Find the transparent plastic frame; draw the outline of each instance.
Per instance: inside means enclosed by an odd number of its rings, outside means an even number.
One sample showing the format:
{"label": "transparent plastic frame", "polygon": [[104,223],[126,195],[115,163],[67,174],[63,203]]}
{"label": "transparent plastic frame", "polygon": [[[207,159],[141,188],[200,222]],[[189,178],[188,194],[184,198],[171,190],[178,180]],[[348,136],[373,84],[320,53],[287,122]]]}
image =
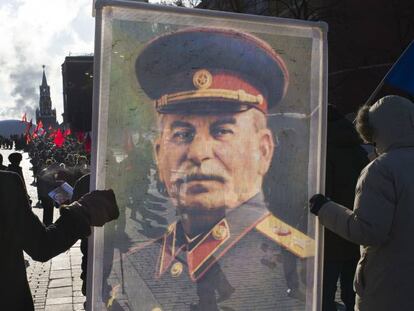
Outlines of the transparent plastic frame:
{"label": "transparent plastic frame", "polygon": [[[243,246],[239,246],[237,259],[232,257],[232,246],[217,257],[217,263],[233,290],[226,294],[220,293],[220,287],[212,284],[206,288],[215,291],[212,304],[222,310],[248,310],[250,300],[258,310],[292,310],[321,310],[323,230],[315,217],[308,213],[307,202],[311,195],[324,192],[327,90],[327,62],[326,23],[313,22],[203,10],[150,5],[136,2],[98,0],[96,4],[96,24],[95,45],[91,185],[92,189],[114,188],[121,211],[121,218],[103,228],[95,228],[89,240],[87,290],[88,310],[111,310],[115,305],[122,310],[189,310],[192,303],[203,310],[196,296],[201,300],[200,288],[196,288],[197,280],[187,282],[183,288],[190,288],[188,292],[179,290],[169,304],[155,288],[161,286],[164,292],[171,293],[170,285],[142,276],[146,266],[137,262],[146,260],[157,240],[153,231],[157,232],[161,239],[180,219],[176,214],[177,203],[172,200],[168,190],[157,188],[159,164],[154,147],[159,136],[157,116],[152,100],[148,97],[137,79],[134,65],[142,50],[150,41],[162,35],[193,27],[226,29],[251,35],[267,43],[283,60],[289,73],[289,85],[283,99],[274,107],[268,109],[267,120],[275,142],[273,158],[262,185],[262,190],[270,216],[250,228],[258,238],[257,252],[243,252]],[[234,269],[230,262],[240,262],[240,274],[257,275],[253,298],[239,293],[247,290],[240,284],[249,283],[247,279],[241,281],[226,269]],[[298,288],[294,298],[287,296],[290,286],[289,274],[293,272]],[[184,262],[184,267],[172,264],[169,274],[180,274],[188,268]],[[157,210],[147,202],[162,201]],[[266,280],[261,281],[264,269],[269,269]],[[275,291],[272,300],[262,293]],[[148,269],[156,269],[151,264],[147,264]],[[248,239],[243,236],[240,241]]]}

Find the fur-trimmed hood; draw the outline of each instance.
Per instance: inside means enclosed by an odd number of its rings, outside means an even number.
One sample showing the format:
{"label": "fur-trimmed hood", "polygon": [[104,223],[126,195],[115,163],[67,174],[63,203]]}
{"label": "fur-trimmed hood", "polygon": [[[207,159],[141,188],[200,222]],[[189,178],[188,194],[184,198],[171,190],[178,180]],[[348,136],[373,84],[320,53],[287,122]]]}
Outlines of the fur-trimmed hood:
{"label": "fur-trimmed hood", "polygon": [[392,149],[403,147],[414,146],[414,105],[409,99],[394,95],[386,96],[377,101],[369,110],[369,123],[373,130],[373,141],[376,145],[377,151],[380,154],[384,153]]}

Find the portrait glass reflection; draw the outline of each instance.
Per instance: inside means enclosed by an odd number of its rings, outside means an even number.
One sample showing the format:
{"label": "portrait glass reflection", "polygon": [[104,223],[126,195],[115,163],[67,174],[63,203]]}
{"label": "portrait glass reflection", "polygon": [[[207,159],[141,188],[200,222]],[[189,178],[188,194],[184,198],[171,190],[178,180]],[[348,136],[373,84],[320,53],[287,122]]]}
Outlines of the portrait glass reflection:
{"label": "portrait glass reflection", "polygon": [[166,21],[161,13],[158,22],[141,21],[143,13],[127,14],[120,8],[121,15],[115,14],[105,21],[111,30],[110,44],[103,52],[102,58],[109,61],[105,102],[107,107],[105,158],[105,186],[115,189],[121,211],[120,220],[105,228],[104,236],[102,281],[100,295],[108,310],[309,310],[312,304],[313,260],[316,251],[314,222],[308,215],[306,205],[310,180],[314,180],[310,145],[317,132],[318,117],[313,114],[319,103],[312,99],[312,75],[318,72],[310,67],[315,55],[314,37],[292,35],[285,31],[248,30],[238,21],[227,27],[211,24],[209,18],[199,18],[196,24]]}

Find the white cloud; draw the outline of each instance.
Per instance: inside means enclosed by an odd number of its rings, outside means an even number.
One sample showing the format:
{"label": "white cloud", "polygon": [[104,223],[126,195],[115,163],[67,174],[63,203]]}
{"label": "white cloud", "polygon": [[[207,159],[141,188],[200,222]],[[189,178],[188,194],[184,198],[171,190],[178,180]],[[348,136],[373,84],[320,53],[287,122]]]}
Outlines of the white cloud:
{"label": "white cloud", "polygon": [[39,92],[38,88],[42,77],[42,64],[46,65],[46,71],[48,82],[51,88],[52,105],[56,108],[61,122],[60,116],[63,110],[61,65],[68,53],[93,53],[94,20],[91,15],[92,9],[92,0],[14,0],[8,1],[0,0],[0,119],[20,118],[24,112],[28,112],[28,117],[35,117],[33,113],[38,104]]}

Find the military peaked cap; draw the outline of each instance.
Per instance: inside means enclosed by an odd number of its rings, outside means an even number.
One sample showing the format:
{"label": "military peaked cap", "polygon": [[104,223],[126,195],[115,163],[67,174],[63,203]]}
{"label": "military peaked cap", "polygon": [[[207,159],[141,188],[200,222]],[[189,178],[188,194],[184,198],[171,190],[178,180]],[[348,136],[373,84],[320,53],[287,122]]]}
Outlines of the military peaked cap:
{"label": "military peaked cap", "polygon": [[288,73],[284,61],[267,43],[252,35],[236,31],[211,28],[192,28],[160,36],[149,42],[143,49],[136,60],[135,68],[138,81],[142,89],[155,103],[157,111],[161,113],[192,113],[198,110],[202,112],[242,111],[254,107],[265,113],[282,99],[286,91],[288,83]]}

